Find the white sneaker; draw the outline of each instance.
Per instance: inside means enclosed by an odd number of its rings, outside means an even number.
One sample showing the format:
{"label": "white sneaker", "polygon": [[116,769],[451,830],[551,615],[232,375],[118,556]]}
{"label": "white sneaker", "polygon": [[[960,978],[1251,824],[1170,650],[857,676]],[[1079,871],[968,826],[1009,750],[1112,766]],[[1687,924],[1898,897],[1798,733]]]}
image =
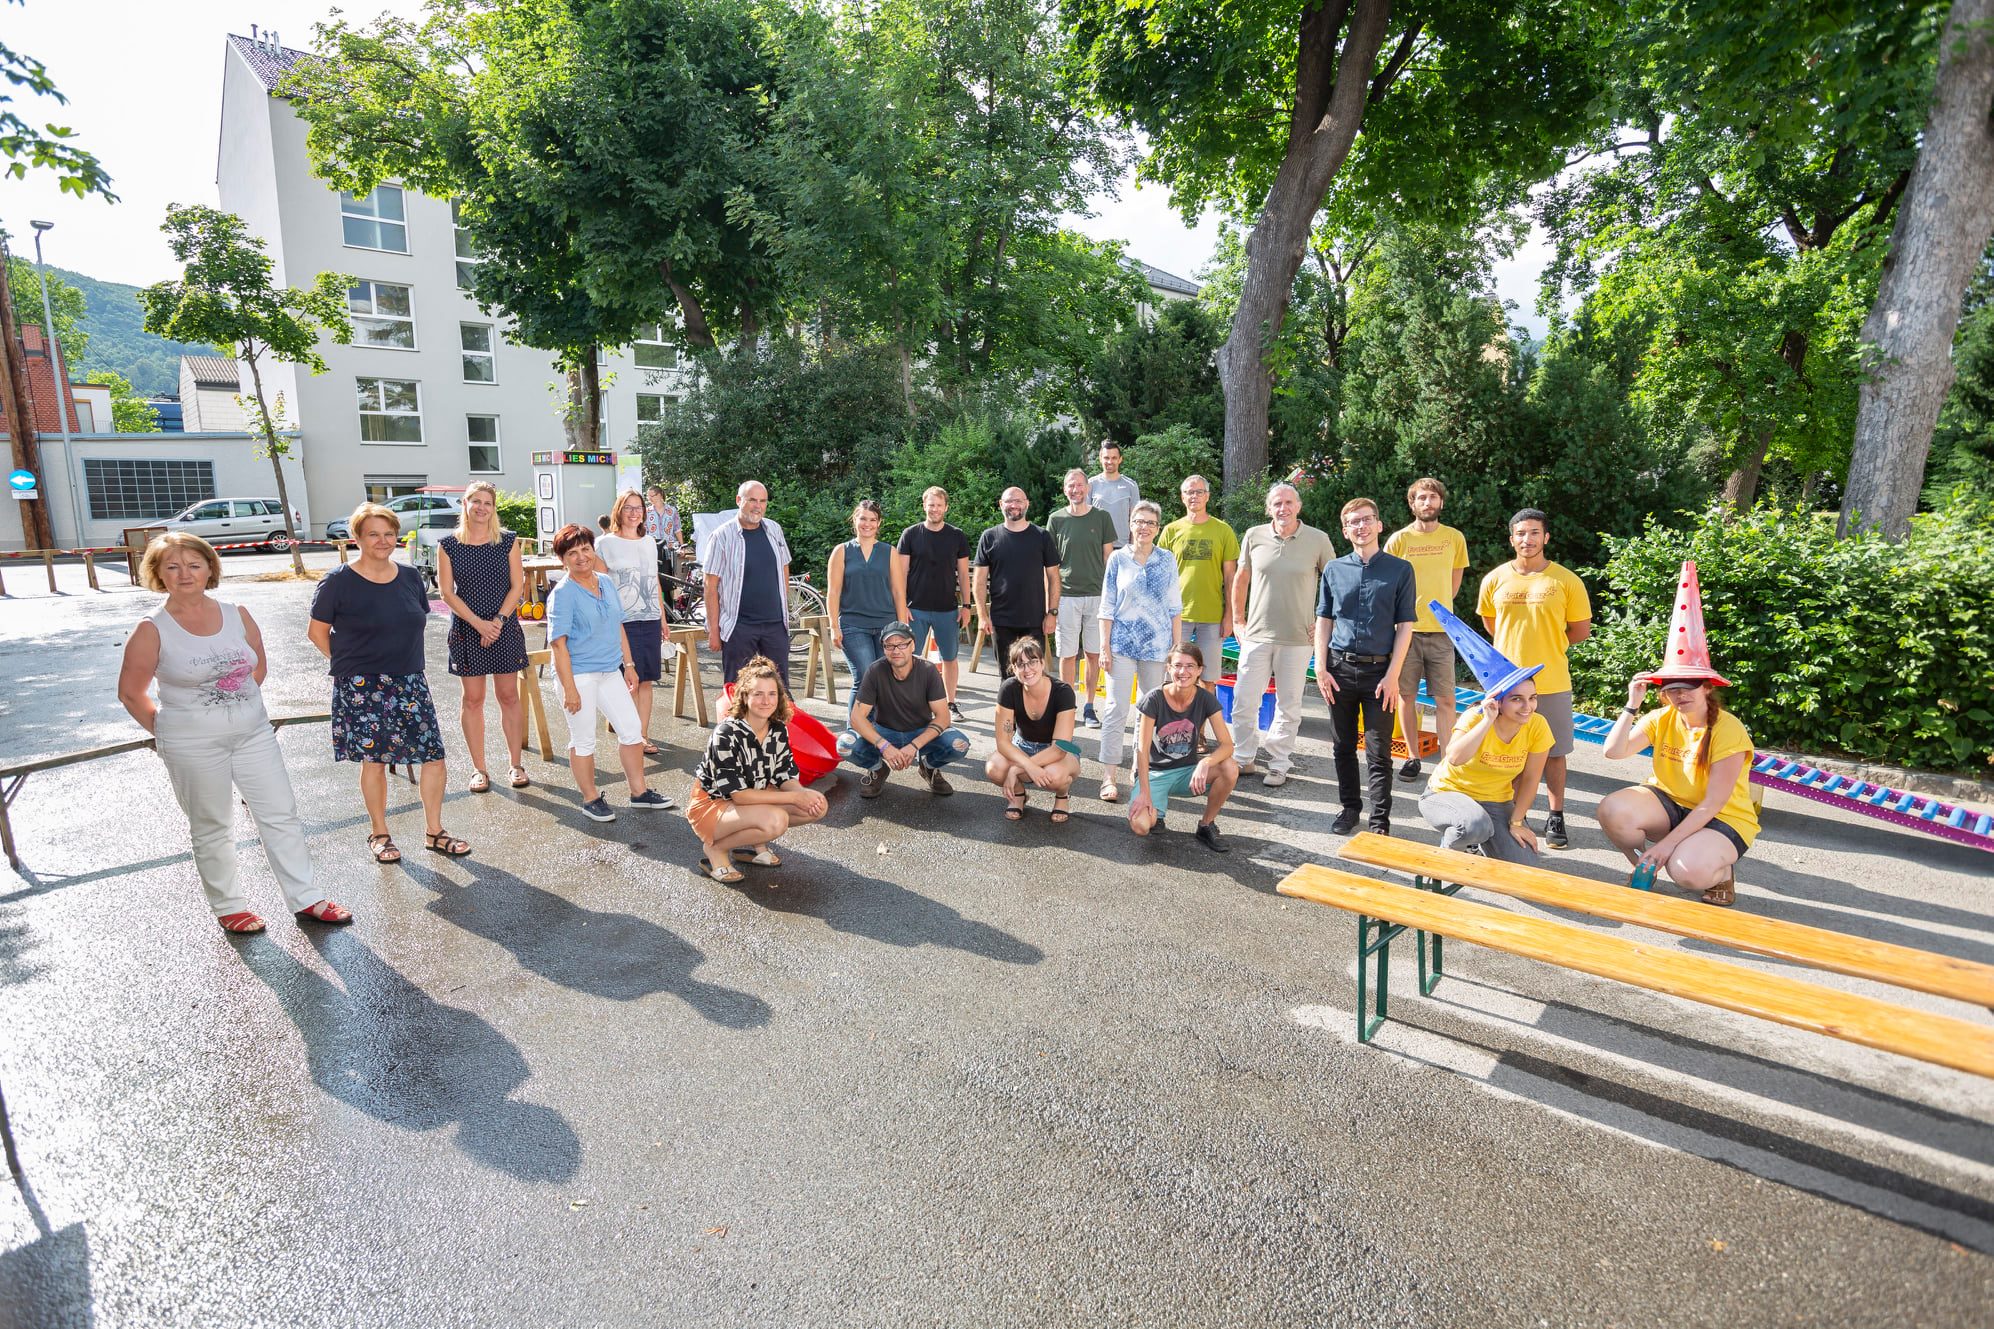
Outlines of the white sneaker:
{"label": "white sneaker", "polygon": [[1263,787],[1277,787],[1285,784],[1290,779],[1287,771],[1275,769],[1269,769],[1262,778]]}

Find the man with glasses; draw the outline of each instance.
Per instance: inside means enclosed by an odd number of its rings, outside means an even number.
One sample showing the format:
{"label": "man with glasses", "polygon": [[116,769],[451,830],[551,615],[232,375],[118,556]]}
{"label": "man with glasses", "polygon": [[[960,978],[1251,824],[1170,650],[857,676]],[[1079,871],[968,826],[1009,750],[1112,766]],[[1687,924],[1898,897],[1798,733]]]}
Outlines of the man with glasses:
{"label": "man with glasses", "polygon": [[1550,807],[1544,838],[1548,847],[1569,848],[1564,809],[1569,756],[1574,746],[1572,681],[1566,658],[1569,647],[1589,638],[1592,618],[1587,591],[1578,576],[1547,558],[1548,516],[1539,509],[1522,509],[1510,521],[1510,540],[1517,557],[1492,569],[1481,582],[1477,610],[1499,652],[1521,667],[1543,665],[1536,679],[1539,711],[1551,728],[1555,740],[1543,773]]}
{"label": "man with glasses", "polygon": [[1204,659],[1202,679],[1209,686],[1221,677],[1223,641],[1234,631],[1230,585],[1237,569],[1240,549],[1238,537],[1227,523],[1207,513],[1210,488],[1203,476],[1193,474],[1183,481],[1179,494],[1187,515],[1167,525],[1158,539],[1158,546],[1172,553],[1177,562],[1183,606],[1182,639],[1196,642]]}
{"label": "man with glasses", "polygon": [[1242,776],[1254,773],[1261,739],[1255,721],[1270,676],[1276,690],[1276,714],[1266,737],[1264,786],[1275,787],[1286,783],[1298,732],[1310,655],[1311,611],[1323,572],[1335,555],[1329,534],[1300,522],[1301,499],[1294,486],[1278,482],[1269,490],[1265,506],[1271,522],[1249,528],[1242,542],[1240,558],[1232,583],[1232,602],[1237,619],[1239,652],[1234,715],[1238,719],[1236,760]]}
{"label": "man with glasses", "polygon": [[944,685],[938,667],[914,654],[914,630],[904,622],[887,623],[880,634],[883,659],[873,662],[859,684],[850,716],[851,727],[838,739],[839,754],[863,771],[859,791],[863,798],[878,798],[892,771],[916,767],[933,796],[947,797],[954,791],[940,769],[968,753],[968,737],[950,725]]}
{"label": "man with glasses", "polygon": [[1317,602],[1314,644],[1319,689],[1329,706],[1333,723],[1334,759],[1342,808],[1330,831],[1343,836],[1353,832],[1364,810],[1357,760],[1358,728],[1361,713],[1367,760],[1371,831],[1389,835],[1392,800],[1391,734],[1393,713],[1400,706],[1399,677],[1417,615],[1414,602],[1415,573],[1411,563],[1381,550],[1382,525],[1375,500],[1354,497],[1341,509],[1342,530],[1352,546],[1349,553],[1332,561],[1322,574]]}

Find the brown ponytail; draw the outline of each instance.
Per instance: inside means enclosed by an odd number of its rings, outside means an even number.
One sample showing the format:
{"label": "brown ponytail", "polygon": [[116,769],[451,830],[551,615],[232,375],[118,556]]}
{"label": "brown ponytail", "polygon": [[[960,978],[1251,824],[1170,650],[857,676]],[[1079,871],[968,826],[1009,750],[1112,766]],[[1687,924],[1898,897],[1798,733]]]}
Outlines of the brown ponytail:
{"label": "brown ponytail", "polygon": [[1723,710],[1717,687],[1705,682],[1707,711],[1705,729],[1696,759],[1696,769],[1707,774],[1709,763],[1709,752],[1716,727]]}

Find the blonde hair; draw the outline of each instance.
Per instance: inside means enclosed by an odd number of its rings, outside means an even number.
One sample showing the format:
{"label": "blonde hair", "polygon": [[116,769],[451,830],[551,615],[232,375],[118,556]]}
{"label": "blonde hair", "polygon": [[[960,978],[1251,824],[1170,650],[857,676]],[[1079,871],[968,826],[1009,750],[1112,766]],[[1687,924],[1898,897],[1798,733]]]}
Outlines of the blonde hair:
{"label": "blonde hair", "polygon": [[458,523],[454,534],[458,540],[464,541],[470,533],[470,501],[473,496],[481,492],[489,494],[493,502],[493,510],[490,522],[490,531],[485,538],[496,542],[504,529],[497,513],[498,492],[495,485],[490,482],[480,480],[467,486],[462,497]]}
{"label": "blonde hair", "polygon": [[348,537],[357,543],[362,536],[365,522],[378,518],[386,521],[395,529],[398,539],[400,534],[399,519],[395,513],[383,505],[370,501],[366,501],[357,506],[350,514],[348,520]]}
{"label": "blonde hair", "polygon": [[796,708],[787,690],[783,688],[779,671],[767,657],[755,656],[742,666],[736,676],[733,693],[728,703],[726,713],[732,719],[745,719],[748,713],[748,693],[751,684],[764,678],[775,682],[778,692],[778,703],[772,719],[787,723],[795,713]]}
{"label": "blonde hair", "polygon": [[198,553],[209,566],[207,589],[216,589],[221,578],[221,565],[218,555],[208,542],[189,531],[167,531],[155,539],[147,548],[142,558],[139,571],[140,583],[148,590],[163,592],[167,589],[160,574],[160,569],[168,553],[175,549],[189,549]]}
{"label": "blonde hair", "polygon": [[629,500],[635,499],[639,508],[638,535],[643,535],[649,511],[643,492],[635,487],[620,490],[609,513],[610,525],[607,533],[621,537],[623,528],[622,514]]}

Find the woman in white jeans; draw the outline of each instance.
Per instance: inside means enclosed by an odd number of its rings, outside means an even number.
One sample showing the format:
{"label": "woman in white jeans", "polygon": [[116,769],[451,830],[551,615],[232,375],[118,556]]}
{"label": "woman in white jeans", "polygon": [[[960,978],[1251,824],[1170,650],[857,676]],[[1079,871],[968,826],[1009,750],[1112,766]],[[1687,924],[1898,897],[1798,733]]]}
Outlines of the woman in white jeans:
{"label": "woman in white jeans", "polygon": [[548,642],[561,688],[568,727],[570,766],[583,800],[581,812],[595,822],[612,822],[616,816],[596,786],[594,760],[598,711],[609,722],[619,742],[619,755],[630,793],[629,806],[640,811],[672,808],[672,801],[647,788],[643,760],[644,730],[633,695],[639,681],[616,587],[599,575],[594,534],[572,522],[557,534],[552,547],[566,569],[566,577],[548,599]]}
{"label": "woman in white jeans", "polygon": [[289,907],[300,921],[348,924],[353,915],[314,886],[311,860],[285,766],[260,694],[268,666],[259,630],[247,611],[208,595],[220,580],[220,561],[208,542],[186,532],[168,532],[148,547],[140,568],[141,584],[168,597],[158,611],[138,624],[126,646],[118,686],[119,699],[136,721],[151,734],[190,827],[193,856],[208,903],[223,930],[244,935],[264,931],[264,921],[250,909],[240,887],[233,829],[237,791],[255,819],[269,865]]}
{"label": "woman in white jeans", "polygon": [[1108,696],[1099,756],[1106,769],[1099,797],[1109,803],[1119,802],[1118,769],[1133,705],[1130,694],[1136,688],[1144,695],[1161,685],[1169,652],[1182,641],[1182,599],[1175,556],[1155,543],[1162,524],[1160,506],[1145,499],[1136,503],[1130,513],[1130,543],[1114,552],[1107,564],[1101,601],[1101,663],[1107,674]]}

